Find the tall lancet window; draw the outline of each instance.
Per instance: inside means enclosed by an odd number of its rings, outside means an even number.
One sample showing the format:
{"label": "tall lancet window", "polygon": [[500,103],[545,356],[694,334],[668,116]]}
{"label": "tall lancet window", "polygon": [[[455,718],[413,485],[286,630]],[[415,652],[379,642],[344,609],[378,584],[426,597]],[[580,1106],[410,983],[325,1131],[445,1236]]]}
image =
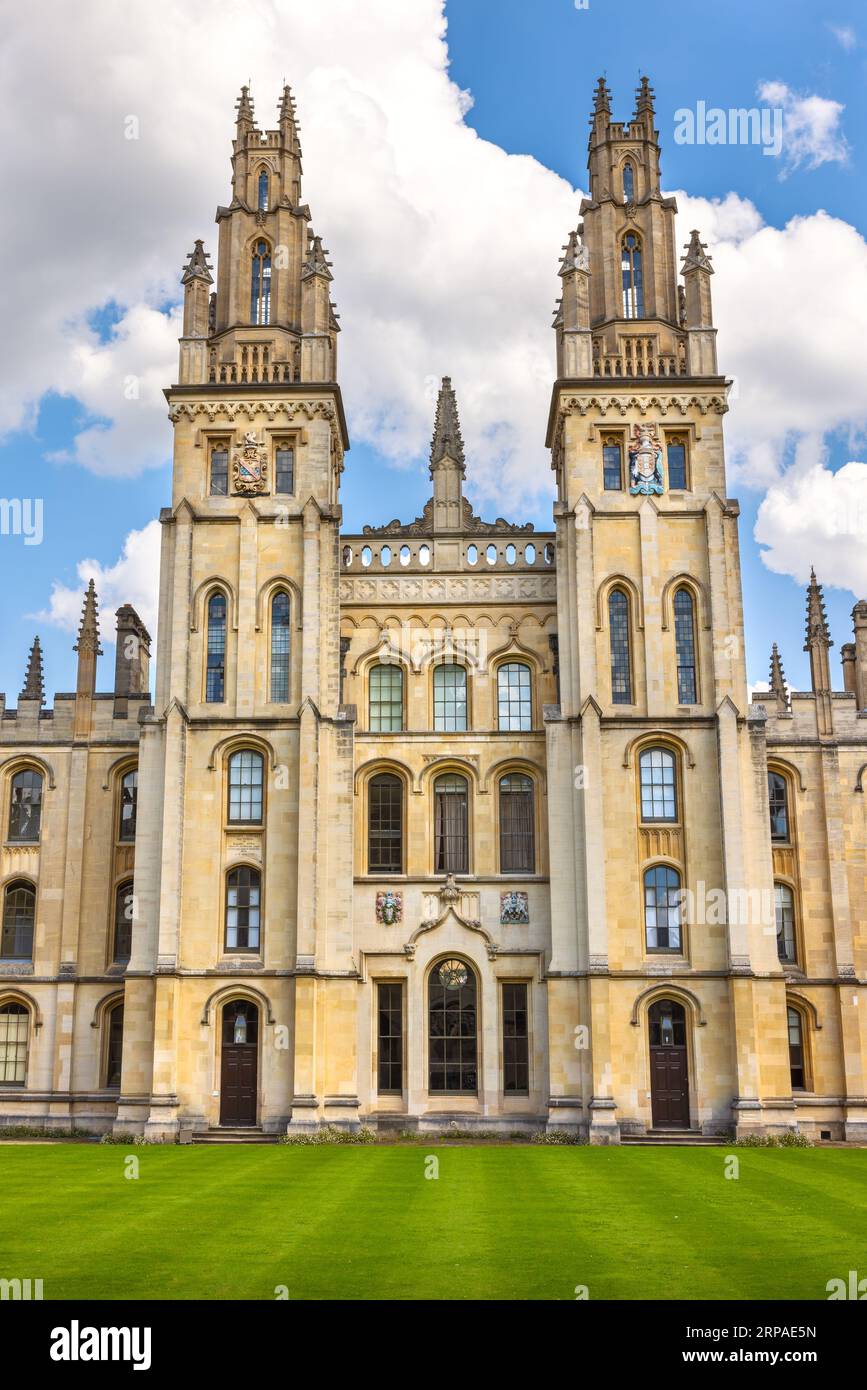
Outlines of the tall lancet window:
{"label": "tall lancet window", "polygon": [[621,260],[622,270],[623,314],[626,319],[639,319],[644,317],[642,258],[639,238],[633,233],[628,233],[623,239]]}
{"label": "tall lancet window", "polygon": [[291,636],[290,625],[290,604],[288,595],[282,589],[273,596],[271,607],[271,702],[288,702],[290,697],[289,689]]}
{"label": "tall lancet window", "polygon": [[267,211],[269,204],[269,182],[267,169],[263,168],[260,172],[258,177],[257,196],[257,206],[260,211]]}
{"label": "tall lancet window", "polygon": [[626,594],[621,589],[613,589],[609,597],[609,616],[611,667],[612,703],[632,704],[629,620],[629,606]]}
{"label": "tall lancet window", "polygon": [[270,250],[266,241],[262,240],[255,244],[252,260],[251,289],[251,322],[257,325],[266,325],[270,323],[271,267]]}
{"label": "tall lancet window", "polygon": [[679,588],[674,597],[674,620],[677,663],[678,702],[682,705],[697,704],[696,655],[694,615],[694,605],[691,593],[685,588]]}
{"label": "tall lancet window", "polygon": [[635,194],[634,177],[634,169],[631,161],[627,160],[623,167],[623,194],[625,202],[630,203],[634,201]]}
{"label": "tall lancet window", "polygon": [[227,607],[225,595],[217,591],[210,598],[207,609],[207,659],[206,682],[206,702],[221,703],[225,700],[225,670]]}

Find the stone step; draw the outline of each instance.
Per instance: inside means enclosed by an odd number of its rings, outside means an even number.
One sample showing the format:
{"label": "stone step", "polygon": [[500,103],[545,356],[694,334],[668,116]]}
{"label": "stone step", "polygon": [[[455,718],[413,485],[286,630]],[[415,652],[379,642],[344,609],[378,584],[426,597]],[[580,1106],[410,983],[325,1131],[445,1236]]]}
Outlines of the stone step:
{"label": "stone step", "polygon": [[720,1146],[733,1142],[723,1137],[703,1134],[699,1131],[679,1130],[651,1130],[643,1134],[621,1135],[621,1143],[646,1146]]}
{"label": "stone step", "polygon": [[237,1129],[211,1129],[194,1133],[192,1137],[192,1144],[214,1144],[218,1145],[237,1144],[276,1144],[280,1138],[279,1134],[265,1133],[259,1128],[239,1128]]}

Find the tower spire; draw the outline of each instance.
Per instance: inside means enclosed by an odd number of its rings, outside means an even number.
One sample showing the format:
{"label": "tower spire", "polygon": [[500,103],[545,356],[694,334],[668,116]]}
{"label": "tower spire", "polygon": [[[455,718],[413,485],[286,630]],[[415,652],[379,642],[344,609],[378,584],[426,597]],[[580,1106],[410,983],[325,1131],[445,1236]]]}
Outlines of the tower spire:
{"label": "tower spire", "polygon": [[819,735],[833,733],[829,649],[833,644],[830,634],[821,585],[817,581],[815,571],[812,567],[807,595],[806,639],[804,649],[809,654],[812,692],[816,695],[817,724]]}
{"label": "tower spire", "polygon": [[30,650],[24,683],[19,699],[38,701],[41,709],[44,698],[44,688],[43,661],[40,640],[37,634]]}
{"label": "tower spire", "polygon": [[242,129],[248,130],[253,128],[255,123],[253,103],[249,93],[249,87],[245,84],[241,89],[239,98],[236,103],[236,124],[238,128],[239,136]]}
{"label": "tower spire", "polygon": [[299,138],[299,131],[296,104],[289,84],[284,84],[282,91],[278,117],[278,123],[285,144],[300,156],[301,152]]}
{"label": "tower spire", "polygon": [[781,659],[777,644],[775,641],[772,646],[770,665],[769,693],[775,697],[778,713],[784,713],[788,711],[788,691]]}
{"label": "tower spire", "polygon": [[442,380],[438,397],[430,455],[430,474],[434,485],[433,508],[433,523],[435,531],[458,529],[461,525],[463,508],[462,484],[465,473],[465,458],[456,400],[450,377],[444,376]]}

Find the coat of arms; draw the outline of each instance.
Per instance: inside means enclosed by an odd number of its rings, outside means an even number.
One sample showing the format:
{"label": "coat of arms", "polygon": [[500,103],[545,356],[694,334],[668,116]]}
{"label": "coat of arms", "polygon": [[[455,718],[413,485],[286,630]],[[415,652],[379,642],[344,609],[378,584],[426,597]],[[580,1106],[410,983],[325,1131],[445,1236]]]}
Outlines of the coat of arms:
{"label": "coat of arms", "polygon": [[391,890],[387,890],[382,892],[378,892],[376,898],[376,920],[385,925],[394,925],[402,921],[402,895]]}
{"label": "coat of arms", "polygon": [[529,906],[527,893],[513,890],[501,893],[500,904],[501,908],[500,917],[501,924],[529,924]]}
{"label": "coat of arms", "polygon": [[267,460],[265,447],[258,441],[255,431],[249,431],[244,434],[242,446],[233,449],[232,462],[233,480],[236,493],[244,495],[256,495],[266,491],[267,483]]}
{"label": "coat of arms", "polygon": [[635,424],[632,431],[632,439],[628,448],[630,473],[630,494],[660,495],[664,491],[661,460],[662,452],[661,447],[657,439],[655,425]]}

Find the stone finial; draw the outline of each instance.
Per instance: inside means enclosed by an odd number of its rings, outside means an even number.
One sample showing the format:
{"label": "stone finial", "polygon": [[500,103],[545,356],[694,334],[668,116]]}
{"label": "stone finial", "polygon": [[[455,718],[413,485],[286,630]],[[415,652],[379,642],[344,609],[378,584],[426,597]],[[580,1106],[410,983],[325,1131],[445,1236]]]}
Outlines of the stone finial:
{"label": "stone finial", "polygon": [[770,666],[769,693],[775,697],[778,708],[788,710],[788,691],[781,658],[776,641],[772,646]]}
{"label": "stone finial", "polygon": [[709,274],[713,274],[713,269],[710,257],[706,254],[707,244],[700,241],[699,230],[693,229],[690,234],[690,241],[685,246],[686,255],[682,259],[682,273],[694,270],[702,270]]}
{"label": "stone finial", "polygon": [[594,110],[596,114],[603,113],[610,114],[611,109],[610,102],[610,91],[603,76],[600,75],[594,95]]}
{"label": "stone finial", "polygon": [[302,271],[302,279],[317,275],[329,280],[333,279],[330,268],[331,262],[327,259],[328,253],[323,247],[321,236],[311,234],[308,246],[307,257],[303,264]]}
{"label": "stone finial", "polygon": [[654,92],[650,84],[649,78],[643,75],[640,79],[640,84],[636,92],[636,101],[635,116],[638,117],[644,112],[654,113]]}
{"label": "stone finial", "polygon": [[182,273],[181,283],[185,285],[193,279],[200,279],[209,284],[213,283],[212,268],[208,254],[205,251],[202,239],[197,239],[194,244],[194,250],[188,255],[187,263]]}
{"label": "stone finial", "polygon": [[288,84],[284,84],[282,91],[278,115],[278,124],[284,135],[284,140],[289,137],[288,143],[297,142],[299,129],[296,105],[291,88]]}
{"label": "stone finial", "polygon": [[580,230],[569,232],[567,243],[563,248],[564,254],[558,273],[562,278],[576,270],[589,271],[589,250],[581,241]]}
{"label": "stone finial", "polygon": [[432,465],[447,457],[458,463],[463,470],[465,459],[463,442],[460,427],[456,399],[449,376],[444,376],[442,380],[437,403],[434,430],[431,445],[430,460]]}
{"label": "stone finial", "polygon": [[236,123],[239,128],[244,127],[253,128],[255,123],[253,105],[248,86],[244,85],[241,89],[239,98],[236,103]]}
{"label": "stone finial", "polygon": [[38,701],[41,709],[44,698],[43,660],[40,639],[36,636],[30,650],[24,683],[19,699]]}
{"label": "stone finial", "polygon": [[78,635],[78,640],[73,649],[80,656],[86,652],[92,652],[97,656],[103,654],[99,645],[98,602],[93,577],[89,581],[84,600]]}
{"label": "stone finial", "polygon": [[828,648],[833,645],[829,630],[822,588],[817,581],[814,568],[811,568],[811,577],[807,592],[807,608],[805,653],[818,646]]}

